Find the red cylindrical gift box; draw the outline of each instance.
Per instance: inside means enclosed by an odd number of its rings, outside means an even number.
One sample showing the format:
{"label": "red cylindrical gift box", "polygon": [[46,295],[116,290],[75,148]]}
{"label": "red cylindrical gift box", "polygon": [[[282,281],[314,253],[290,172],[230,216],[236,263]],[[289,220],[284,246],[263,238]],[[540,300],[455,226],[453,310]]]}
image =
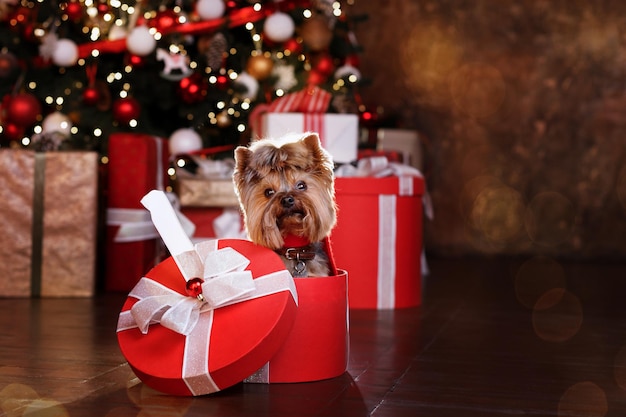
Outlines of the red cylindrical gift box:
{"label": "red cylindrical gift box", "polygon": [[424,192],[424,179],[416,176],[392,176],[383,178],[363,177],[343,177],[335,179],[336,198],[338,209],[338,221],[331,238],[336,263],[349,272],[349,308],[378,309],[389,309],[418,306],[421,302],[422,210],[422,196]]}

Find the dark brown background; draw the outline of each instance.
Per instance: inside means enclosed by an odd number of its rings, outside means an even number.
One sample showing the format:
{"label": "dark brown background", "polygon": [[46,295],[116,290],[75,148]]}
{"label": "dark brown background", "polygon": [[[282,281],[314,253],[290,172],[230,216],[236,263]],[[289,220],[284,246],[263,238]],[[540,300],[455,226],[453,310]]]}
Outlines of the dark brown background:
{"label": "dark brown background", "polygon": [[356,35],[364,50],[361,60],[361,70],[373,83],[361,91],[366,104],[383,108],[386,115],[399,116],[400,125],[423,132],[425,172],[434,204],[435,220],[427,223],[425,241],[430,252],[442,254],[533,254],[594,259],[615,259],[626,255],[626,166],[626,4],[620,1],[544,0],[505,2],[494,0],[456,1],[452,0],[357,0],[349,13],[365,12],[370,19],[356,27]]}

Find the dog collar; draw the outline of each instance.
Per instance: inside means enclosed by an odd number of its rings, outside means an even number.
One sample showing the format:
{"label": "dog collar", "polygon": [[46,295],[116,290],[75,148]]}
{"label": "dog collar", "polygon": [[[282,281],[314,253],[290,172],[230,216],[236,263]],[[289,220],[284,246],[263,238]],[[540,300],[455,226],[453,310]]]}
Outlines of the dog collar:
{"label": "dog collar", "polygon": [[311,244],[303,247],[283,247],[276,252],[290,260],[303,261],[311,260],[315,258],[316,254],[315,248]]}
{"label": "dog collar", "polygon": [[[275,251],[277,253],[285,257],[286,259],[295,261],[294,267],[292,273],[296,277],[301,277],[306,275],[306,261],[313,260],[317,254],[315,248],[308,241],[304,241],[300,238],[295,237],[294,239],[287,237],[284,242],[289,245]],[[302,246],[295,246],[299,243],[306,243]]]}

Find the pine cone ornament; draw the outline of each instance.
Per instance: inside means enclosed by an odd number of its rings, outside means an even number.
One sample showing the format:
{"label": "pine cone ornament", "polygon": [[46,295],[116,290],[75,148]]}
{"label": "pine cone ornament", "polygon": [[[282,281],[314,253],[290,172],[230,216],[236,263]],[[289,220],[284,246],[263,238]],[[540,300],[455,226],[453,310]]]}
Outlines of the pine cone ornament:
{"label": "pine cone ornament", "polygon": [[215,71],[221,68],[223,63],[224,57],[226,53],[228,47],[228,43],[226,38],[223,33],[217,33],[210,38],[207,45],[202,52],[205,57],[207,66]]}

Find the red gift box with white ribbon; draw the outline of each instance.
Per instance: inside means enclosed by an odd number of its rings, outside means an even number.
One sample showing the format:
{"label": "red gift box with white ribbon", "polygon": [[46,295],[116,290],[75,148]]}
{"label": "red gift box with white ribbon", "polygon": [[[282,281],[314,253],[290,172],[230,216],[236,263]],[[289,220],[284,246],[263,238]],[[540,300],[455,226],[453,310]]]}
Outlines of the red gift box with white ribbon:
{"label": "red gift box with white ribbon", "polygon": [[207,241],[193,245],[176,219],[175,213],[163,192],[153,191],[141,200],[151,212],[152,219],[172,256],[159,264],[146,274],[131,291],[119,316],[117,334],[121,350],[134,372],[145,383],[156,390],[175,395],[204,395],[219,391],[240,382],[257,370],[278,352],[291,329],[297,312],[297,296],[293,279],[278,256],[274,252],[245,240],[230,239]]}
{"label": "red gift box with white ribbon", "polygon": [[390,309],[419,306],[421,299],[422,224],[424,181],[419,171],[411,167],[388,162],[384,157],[361,160],[355,172],[345,173],[339,172],[335,181],[336,199],[338,207],[338,221],[331,237],[335,261],[349,272],[349,308],[370,309]]}
{"label": "red gift box with white ribbon", "polygon": [[113,133],[109,139],[107,174],[108,179],[107,196],[106,266],[105,286],[108,291],[128,292],[137,283],[138,279],[157,263],[159,256],[158,236],[149,215],[139,202],[146,193],[154,189],[164,189],[167,180],[168,154],[167,142],[163,139],[145,134],[125,133]]}

